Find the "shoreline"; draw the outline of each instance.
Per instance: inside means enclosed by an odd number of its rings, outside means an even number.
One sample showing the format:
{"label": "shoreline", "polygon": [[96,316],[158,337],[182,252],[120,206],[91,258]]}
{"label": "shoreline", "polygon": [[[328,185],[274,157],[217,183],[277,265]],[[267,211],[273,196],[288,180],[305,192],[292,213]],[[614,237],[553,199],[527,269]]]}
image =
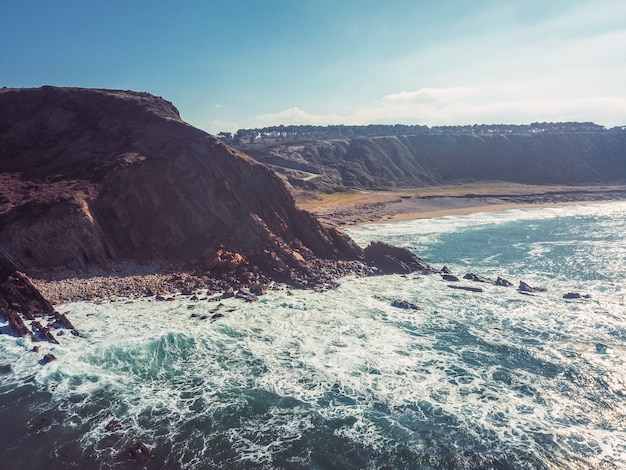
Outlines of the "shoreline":
{"label": "shoreline", "polygon": [[[359,225],[389,223],[420,219],[517,209],[551,207],[584,203],[594,203],[626,200],[626,186],[596,187],[532,187],[517,188],[513,185],[463,185],[454,187],[443,187],[396,191],[367,191],[326,195],[314,200],[300,201],[299,206],[304,207],[318,217],[323,224],[341,229]],[[241,289],[247,293],[249,286],[229,276],[218,278],[182,270],[169,271],[162,269],[133,269],[129,266],[115,274],[96,274],[89,276],[31,276],[32,281],[40,292],[54,305],[78,301],[103,302],[157,296],[176,296],[182,293],[201,296],[230,295]],[[279,288],[277,282],[262,283],[259,293]]]}
{"label": "shoreline", "polygon": [[448,187],[422,188],[392,191],[365,191],[325,195],[299,200],[299,207],[312,212],[325,224],[340,229],[363,224],[389,223],[419,219],[516,209],[553,207],[572,204],[617,201],[626,200],[626,186],[621,185],[609,186],[537,186],[502,184],[470,184]]}

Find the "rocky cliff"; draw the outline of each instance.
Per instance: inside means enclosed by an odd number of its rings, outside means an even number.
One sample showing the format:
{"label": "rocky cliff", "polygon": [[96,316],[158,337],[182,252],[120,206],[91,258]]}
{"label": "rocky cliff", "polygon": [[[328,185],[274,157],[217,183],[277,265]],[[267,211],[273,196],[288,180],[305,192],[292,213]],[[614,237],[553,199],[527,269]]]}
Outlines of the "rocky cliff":
{"label": "rocky cliff", "polygon": [[355,260],[363,253],[349,238],[337,231],[322,227],[313,216],[296,208],[293,198],[275,173],[211,136],[183,122],[174,106],[165,100],[145,93],[89,89],[43,87],[36,89],[0,89],[0,247],[26,272],[49,272],[53,270],[68,270],[74,273],[110,272],[123,263],[152,264],[198,267],[215,271],[232,271],[243,265],[249,277],[261,271],[280,280],[306,275],[316,260]]}
{"label": "rocky cliff", "polygon": [[302,136],[289,142],[284,139],[268,139],[240,143],[240,148],[258,160],[285,174],[294,186],[327,191],[350,189],[381,189],[423,186],[478,181],[500,181],[527,184],[559,184],[563,185],[623,183],[626,179],[626,131],[622,129],[601,130],[572,125],[573,130],[531,129],[522,126],[518,129],[501,129],[497,126],[476,132],[470,125],[466,132],[432,129],[420,129],[419,133],[403,135],[359,136],[351,138],[309,138]]}

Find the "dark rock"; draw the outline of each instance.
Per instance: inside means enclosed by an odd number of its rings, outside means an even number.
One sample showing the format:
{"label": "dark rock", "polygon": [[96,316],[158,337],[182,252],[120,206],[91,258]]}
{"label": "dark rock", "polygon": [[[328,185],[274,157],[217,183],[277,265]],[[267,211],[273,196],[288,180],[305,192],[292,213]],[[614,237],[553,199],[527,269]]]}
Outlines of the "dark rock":
{"label": "dark rock", "polygon": [[436,272],[433,268],[405,248],[396,247],[392,245],[382,242],[371,242],[369,246],[364,250],[365,259],[368,265],[378,268],[381,274],[405,274],[415,272],[432,273]]}
{"label": "dark rock", "polygon": [[152,456],[151,452],[148,448],[143,442],[139,441],[128,448],[129,454],[136,460],[141,463],[147,463]]}
{"label": "dark rock", "polygon": [[224,314],[220,313],[216,313],[211,316],[211,319],[214,321],[220,318],[224,317]]}
{"label": "dark rock", "polygon": [[607,352],[608,348],[608,346],[602,343],[596,343],[595,348],[596,348],[596,352],[600,354],[604,354]]}
{"label": "dark rock", "polygon": [[59,344],[57,340],[52,333],[48,327],[44,327],[37,321],[32,321],[31,326],[35,332],[39,335],[44,339],[50,342],[55,344]]}
{"label": "dark rock", "polygon": [[590,294],[583,294],[585,295],[575,292],[569,292],[563,295],[564,300],[565,299],[579,299],[581,298],[588,299],[592,298]]}
{"label": "dark rock", "polygon": [[473,292],[483,292],[485,291],[481,288],[465,286],[451,285],[449,283],[448,287],[454,289],[463,290]]}
{"label": "dark rock", "polygon": [[235,296],[234,288],[230,287],[223,292],[222,297],[222,298],[226,299],[227,298],[231,298]]}
{"label": "dark rock", "polygon": [[156,301],[164,301],[166,300],[164,296],[160,295],[157,295],[155,298]]}
{"label": "dark rock", "polygon": [[0,374],[7,374],[11,372],[12,368],[10,364],[0,364]]}
{"label": "dark rock", "polygon": [[49,354],[44,355],[43,359],[42,359],[45,364],[49,363],[57,359],[52,353],[47,353]]}
{"label": "dark rock", "polygon": [[403,309],[420,310],[420,307],[414,304],[404,300],[395,300],[390,304],[394,307],[395,307]]}
{"label": "dark rock", "polygon": [[582,298],[582,295],[579,293],[570,292],[563,295],[564,300],[565,299],[578,299]]}
{"label": "dark rock", "polygon": [[122,429],[122,424],[119,420],[115,419],[111,419],[106,425],[105,427],[106,431],[111,432],[117,431]]}
{"label": "dark rock", "polygon": [[495,282],[495,285],[506,287],[512,287],[513,285],[512,283],[505,279],[499,276],[498,276]]}
{"label": "dark rock", "polygon": [[451,271],[447,268],[449,267],[445,266],[441,269],[441,273],[444,274],[451,274]]}
{"label": "dark rock", "polygon": [[196,296],[198,295],[194,295],[189,299],[192,301],[197,301],[200,299]]}
{"label": "dark rock", "polygon": [[38,346],[33,346],[32,350],[30,351],[37,353],[39,353],[40,349],[40,347]]}
{"label": "dark rock", "polygon": [[466,273],[463,278],[467,280],[470,280],[474,282],[489,283],[493,283],[495,282],[491,279],[472,273]]}
{"label": "dark rock", "polygon": [[542,287],[532,287],[523,281],[520,281],[518,289],[521,292],[535,293],[536,292],[543,292],[547,291],[547,289]]}
{"label": "dark rock", "polygon": [[460,279],[456,276],[451,274],[442,274],[442,278],[447,281],[458,282],[459,280]]}

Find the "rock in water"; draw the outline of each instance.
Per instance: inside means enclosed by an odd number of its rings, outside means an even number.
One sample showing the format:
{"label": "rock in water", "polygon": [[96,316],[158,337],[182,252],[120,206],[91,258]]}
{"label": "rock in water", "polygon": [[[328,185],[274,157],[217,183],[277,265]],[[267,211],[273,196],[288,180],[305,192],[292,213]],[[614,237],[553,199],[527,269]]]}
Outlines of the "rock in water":
{"label": "rock in water", "polygon": [[542,287],[532,287],[523,281],[520,281],[519,285],[518,290],[519,291],[523,293],[526,292],[526,293],[543,292],[547,291],[547,289]]}
{"label": "rock in water", "polygon": [[403,309],[416,310],[420,310],[420,307],[415,304],[409,302],[404,300],[395,300],[390,304],[394,307]]}
{"label": "rock in water", "polygon": [[382,274],[407,274],[412,272],[435,273],[436,271],[426,263],[407,249],[398,247],[382,242],[371,242],[369,246],[364,250],[365,259],[368,264],[377,267]]}

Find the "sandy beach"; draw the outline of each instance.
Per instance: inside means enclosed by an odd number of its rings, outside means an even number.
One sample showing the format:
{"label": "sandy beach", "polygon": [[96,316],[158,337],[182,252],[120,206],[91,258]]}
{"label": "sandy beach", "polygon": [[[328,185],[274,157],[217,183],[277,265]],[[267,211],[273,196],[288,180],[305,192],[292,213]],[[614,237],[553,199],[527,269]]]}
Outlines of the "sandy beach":
{"label": "sandy beach", "polygon": [[382,223],[425,218],[532,207],[547,207],[568,204],[589,202],[626,200],[626,186],[621,185],[607,186],[541,186],[500,183],[487,184],[486,183],[387,191],[360,191],[356,192],[315,195],[301,195],[297,198],[299,207],[315,214],[323,223],[340,228],[368,223]]}

